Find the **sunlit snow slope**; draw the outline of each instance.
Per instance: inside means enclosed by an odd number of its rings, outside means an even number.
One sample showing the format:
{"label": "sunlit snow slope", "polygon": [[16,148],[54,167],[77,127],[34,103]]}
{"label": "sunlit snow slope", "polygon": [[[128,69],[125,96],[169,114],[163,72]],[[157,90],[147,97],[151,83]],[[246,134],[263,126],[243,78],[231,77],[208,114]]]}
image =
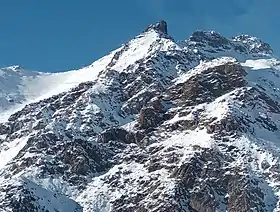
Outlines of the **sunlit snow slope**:
{"label": "sunlit snow slope", "polygon": [[92,81],[96,78],[100,71],[104,70],[112,58],[113,52],[108,55],[88,66],[78,70],[69,71],[65,72],[53,73],[47,73],[31,71],[27,71],[18,66],[14,66],[0,69],[0,112],[5,115],[0,118],[0,121],[6,120],[9,115],[25,105],[29,103],[35,102],[69,90],[70,89],[80,84],[81,82]]}

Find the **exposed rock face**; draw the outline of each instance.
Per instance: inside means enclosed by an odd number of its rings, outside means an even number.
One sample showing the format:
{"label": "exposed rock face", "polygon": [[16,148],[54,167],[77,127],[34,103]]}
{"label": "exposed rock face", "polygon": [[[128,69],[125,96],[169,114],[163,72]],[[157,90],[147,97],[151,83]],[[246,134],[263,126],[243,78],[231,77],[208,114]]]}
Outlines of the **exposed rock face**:
{"label": "exposed rock face", "polygon": [[[280,125],[280,88],[279,61],[272,58],[272,51],[269,45],[256,38],[244,35],[229,39],[215,32],[194,32],[187,41],[177,42],[167,35],[167,23],[160,21],[98,63],[99,72],[96,78],[81,83],[68,90],[25,105],[10,115],[8,119],[0,123],[0,211],[97,212],[215,212],[280,211],[279,187],[280,174],[278,141]],[[264,69],[254,66],[255,62],[266,66],[273,67]],[[6,101],[2,103],[0,97],[0,107],[9,105]],[[16,70],[16,76],[22,75],[22,70]],[[15,100],[24,101],[24,95]],[[89,68],[97,69],[93,64]]]}
{"label": "exposed rock face", "polygon": [[155,24],[149,26],[145,31],[147,31],[151,29],[157,30],[159,32],[167,35],[168,34],[167,25],[166,21],[162,20],[160,21]]}
{"label": "exposed rock face", "polygon": [[164,114],[164,107],[161,102],[159,98],[154,98],[149,102],[150,106],[146,107],[144,107],[140,110],[138,124],[139,122],[139,128],[141,129],[145,129],[157,127],[166,117]]}
{"label": "exposed rock face", "polygon": [[264,42],[259,39],[258,38],[247,35],[239,35],[241,36],[236,36],[232,39],[235,41],[239,41],[245,44],[251,53],[257,53],[261,51],[262,52],[268,54],[272,54],[273,52],[273,51],[269,44]]}
{"label": "exposed rock face", "polygon": [[229,45],[230,43],[230,41],[229,40],[218,33],[213,31],[209,32],[205,31],[195,31],[191,36],[189,40],[195,42],[202,43],[206,45],[208,45],[212,47],[217,48]]}
{"label": "exposed rock face", "polygon": [[171,99],[176,100],[176,98],[179,98],[183,104],[188,106],[195,105],[207,102],[212,102],[216,98],[221,96],[235,89],[236,88],[245,86],[246,84],[244,77],[246,73],[240,64],[230,62],[226,64],[216,66],[212,68],[208,68],[200,73],[189,78],[184,82],[176,85],[169,91],[171,92],[170,97]]}

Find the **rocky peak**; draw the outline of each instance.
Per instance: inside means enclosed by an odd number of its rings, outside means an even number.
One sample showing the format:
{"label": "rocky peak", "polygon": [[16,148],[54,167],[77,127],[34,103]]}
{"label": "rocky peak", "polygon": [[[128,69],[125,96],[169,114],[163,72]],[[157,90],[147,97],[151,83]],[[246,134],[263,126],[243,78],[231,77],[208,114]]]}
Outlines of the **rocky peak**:
{"label": "rocky peak", "polygon": [[4,69],[7,69],[15,71],[24,70],[24,68],[22,66],[18,65],[14,65],[12,66],[7,67]]}
{"label": "rocky peak", "polygon": [[246,35],[242,35],[233,37],[232,39],[224,37],[224,36],[214,31],[195,31],[185,42],[179,43],[187,49],[195,50],[201,57],[202,60],[209,59],[213,59],[219,56],[229,56],[241,58],[256,58],[269,57],[273,55],[273,51],[269,44],[264,42],[258,38]]}
{"label": "rocky peak", "polygon": [[150,25],[145,31],[148,31],[152,29],[156,30],[156,31],[166,35],[168,34],[167,22],[163,20],[161,20],[155,24]]}
{"label": "rocky peak", "polygon": [[261,53],[269,55],[273,54],[273,51],[270,45],[269,44],[264,42],[260,39],[259,38],[247,35],[240,35],[232,38],[233,41],[236,42],[240,42],[244,44],[249,50],[250,52],[255,53]]}
{"label": "rocky peak", "polygon": [[229,40],[218,33],[214,31],[196,31],[190,36],[189,41],[191,41],[201,43],[206,43],[210,45],[210,46],[217,47],[230,44],[229,43]]}

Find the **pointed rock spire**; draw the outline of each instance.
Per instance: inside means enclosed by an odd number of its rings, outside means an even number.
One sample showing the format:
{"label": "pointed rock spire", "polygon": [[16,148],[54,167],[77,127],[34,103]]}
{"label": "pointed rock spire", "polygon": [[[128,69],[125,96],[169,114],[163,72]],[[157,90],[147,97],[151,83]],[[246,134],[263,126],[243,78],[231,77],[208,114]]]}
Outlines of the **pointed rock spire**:
{"label": "pointed rock spire", "polygon": [[167,35],[168,33],[167,26],[167,22],[163,20],[158,21],[156,24],[154,24],[150,25],[144,32],[149,31],[149,30],[153,29],[159,32]]}

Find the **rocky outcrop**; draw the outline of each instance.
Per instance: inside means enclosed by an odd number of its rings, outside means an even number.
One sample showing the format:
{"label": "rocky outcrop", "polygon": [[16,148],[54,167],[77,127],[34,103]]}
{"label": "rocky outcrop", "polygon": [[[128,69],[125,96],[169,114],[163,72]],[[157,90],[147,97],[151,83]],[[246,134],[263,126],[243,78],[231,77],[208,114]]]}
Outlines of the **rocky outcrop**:
{"label": "rocky outcrop", "polygon": [[179,102],[187,106],[200,104],[207,102],[212,102],[216,98],[221,96],[237,88],[245,86],[246,82],[245,77],[246,73],[240,64],[231,62],[225,64],[207,68],[200,73],[190,77],[184,82],[176,85],[170,88],[169,93],[170,99],[174,101]]}
{"label": "rocky outcrop", "polygon": [[138,125],[140,129],[147,129],[156,127],[163,121],[167,118],[167,115],[165,113],[165,109],[161,101],[158,97],[156,97],[152,99],[151,100],[148,104],[150,106],[144,107],[140,110],[138,121]]}
{"label": "rocky outcrop", "polygon": [[107,143],[110,141],[118,141],[123,142],[127,144],[131,143],[135,143],[137,141],[136,136],[135,134],[127,132],[126,130],[119,128],[111,128],[107,130],[106,130],[99,135],[99,138],[100,142]]}
{"label": "rocky outcrop", "polygon": [[201,153],[199,153],[191,160],[189,162],[174,170],[173,175],[178,179],[176,188],[178,193],[187,195],[186,200],[191,210],[204,212],[221,210],[234,211],[251,211],[253,208],[258,211],[266,211],[264,206],[265,200],[265,195],[258,186],[263,182],[258,181],[258,179],[251,179],[246,171],[247,170],[241,170],[237,167],[229,169],[226,165],[235,159],[230,156],[225,156],[223,153],[208,149],[204,149]]}
{"label": "rocky outcrop", "polygon": [[230,41],[229,40],[218,33],[213,31],[210,32],[206,31],[196,31],[190,36],[189,40],[193,42],[196,42],[200,44],[208,45],[214,48],[219,48],[224,47],[230,45]]}
{"label": "rocky outcrop", "polygon": [[233,41],[242,42],[240,43],[245,44],[246,49],[248,49],[251,54],[258,54],[260,53],[265,55],[269,55],[273,54],[273,51],[271,47],[268,43],[266,43],[255,37],[254,37],[247,35],[241,35],[233,37]]}
{"label": "rocky outcrop", "polygon": [[160,21],[155,24],[150,25],[144,32],[153,29],[159,32],[167,35],[168,33],[167,26],[167,22],[163,20]]}

